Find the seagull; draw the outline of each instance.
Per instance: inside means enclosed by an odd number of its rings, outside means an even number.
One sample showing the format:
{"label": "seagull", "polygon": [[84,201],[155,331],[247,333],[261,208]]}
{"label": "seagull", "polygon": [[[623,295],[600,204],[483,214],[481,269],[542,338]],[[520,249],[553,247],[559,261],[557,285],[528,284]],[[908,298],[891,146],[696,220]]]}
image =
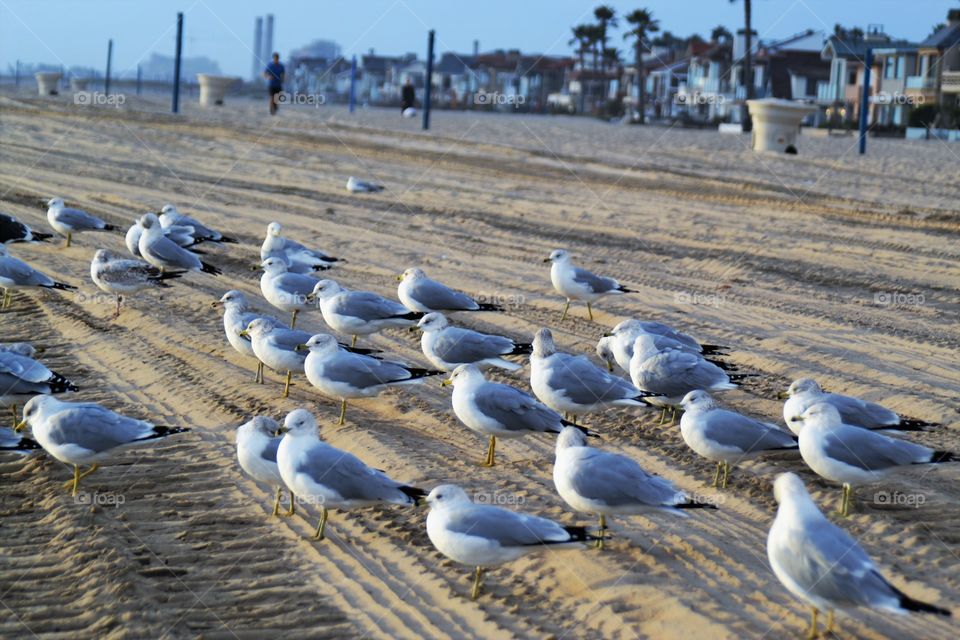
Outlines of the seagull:
{"label": "seagull", "polygon": [[277,461],[281,477],[289,490],[295,495],[315,501],[321,506],[321,516],[313,539],[322,540],[329,509],[349,509],[382,504],[415,505],[427,493],[423,490],[391,479],[384,472],[371,468],[351,453],[334,447],[320,440],[317,423],[313,415],[305,409],[296,409],[285,417],[284,426],[287,430],[277,450]]}
{"label": "seagull", "polygon": [[[509,385],[487,381],[480,368],[473,364],[462,364],[454,369],[450,377],[442,382],[443,386],[453,385],[452,406],[455,414],[465,426],[476,433],[490,437],[484,466],[493,467],[496,438],[514,438],[533,433],[560,433],[564,426],[571,425],[556,412],[521,390]],[[576,427],[586,433],[586,428]]]}
{"label": "seagull", "polygon": [[260,288],[265,299],[273,306],[283,311],[292,312],[290,327],[294,328],[298,312],[316,307],[310,298],[315,286],[321,281],[309,275],[290,272],[284,259],[276,257],[269,257],[260,264],[264,271],[260,279]]}
{"label": "seagull", "polygon": [[[256,416],[237,428],[237,455],[240,466],[246,473],[258,481],[277,487],[275,501],[272,515],[278,517],[283,484],[277,461],[277,453],[282,437],[278,435],[281,426],[274,420],[265,416]],[[285,515],[290,516],[295,513],[295,497],[290,493],[290,505]]]}
{"label": "seagull", "polygon": [[530,553],[550,549],[581,548],[594,539],[583,526],[564,526],[546,518],[519,513],[495,506],[474,504],[463,489],[455,485],[448,484],[435,487],[425,499],[431,508],[426,521],[428,536],[436,549],[448,558],[458,563],[477,567],[470,599],[476,600],[479,596],[483,569],[514,560]]}
{"label": "seagull", "polygon": [[528,343],[518,343],[504,336],[484,334],[468,329],[450,326],[446,316],[437,312],[432,312],[422,317],[417,325],[423,332],[421,339],[421,347],[424,354],[433,365],[442,370],[448,372],[463,364],[474,364],[484,367],[493,367],[513,371],[521,369],[520,365],[505,359],[504,356],[530,354],[533,346]]}
{"label": "seagull", "polygon": [[688,393],[680,403],[684,411],[680,423],[681,434],[684,441],[694,452],[718,464],[712,486],[726,488],[731,463],[735,464],[743,460],[771,451],[795,450],[799,447],[796,437],[773,424],[760,421],[730,410],[720,408],[715,401],[706,391],[696,390]]}
{"label": "seagull", "polygon": [[24,455],[29,455],[43,448],[38,443],[30,438],[21,435],[12,428],[8,427],[0,427],[0,452],[9,452]]}
{"label": "seagull", "polygon": [[928,427],[935,427],[939,424],[908,418],[902,418],[894,412],[880,405],[854,397],[824,392],[816,382],[809,378],[801,378],[794,381],[788,389],[783,411],[784,419],[787,425],[795,434],[799,434],[803,424],[794,420],[808,408],[818,402],[826,402],[835,406],[838,410],[845,424],[872,430],[918,431]]}
{"label": "seagull", "polygon": [[[48,454],[74,468],[74,479],[65,484],[64,488],[72,488],[72,495],[76,495],[80,480],[97,470],[99,466],[121,451],[189,430],[181,427],[156,426],[148,422],[123,416],[94,403],[68,403],[46,395],[33,397],[24,407],[23,420],[17,427],[18,431],[29,424],[34,438]],[[80,466],[90,464],[90,469],[80,473]]]}
{"label": "seagull", "polygon": [[322,280],[317,282],[310,297],[317,300],[326,324],[336,331],[353,336],[352,344],[355,345],[359,335],[369,335],[391,327],[414,327],[424,314],[420,312],[412,312],[399,303],[383,297],[373,292],[348,290],[332,280]]}
{"label": "seagull", "polygon": [[116,297],[116,309],[113,318],[119,317],[123,300],[123,294],[136,292],[149,287],[168,287],[166,280],[179,278],[184,272],[164,272],[142,260],[122,259],[117,257],[105,250],[98,250],[95,254],[90,266],[91,280],[103,291]]}
{"label": "seagull", "polygon": [[[286,329],[285,325],[271,316],[260,314],[249,310],[249,304],[245,295],[238,290],[229,290],[219,300],[210,304],[214,307],[222,307],[224,311],[223,323],[226,337],[230,345],[239,353],[249,357],[256,358],[250,337],[240,335],[253,321],[262,318],[281,328]],[[258,366],[254,382],[263,383],[263,362],[258,360]],[[304,339],[309,339],[309,335]]]}
{"label": "seagull", "polygon": [[634,460],[624,455],[603,451],[586,445],[586,434],[573,427],[565,427],[557,439],[553,479],[559,495],[575,511],[599,515],[599,531],[597,535],[597,547],[602,548],[607,515],[664,512],[684,516],[687,509],[716,508],[712,505],[692,501],[666,479],[648,473]]}
{"label": "seagull", "polygon": [[338,424],[344,425],[347,399],[376,396],[387,387],[392,386],[420,383],[427,377],[441,374],[443,372],[408,366],[401,363],[384,360],[369,355],[343,350],[334,337],[327,334],[318,334],[310,338],[304,345],[309,352],[306,357],[304,368],[308,381],[325,395],[341,400],[341,410]]}
{"label": "seagull", "polygon": [[398,297],[404,306],[411,311],[427,313],[444,311],[448,312],[461,311],[503,311],[502,307],[495,304],[478,302],[464,293],[452,289],[438,282],[428,278],[420,268],[408,268],[398,278]]}
{"label": "seagull", "polygon": [[607,295],[620,295],[634,292],[621,285],[615,279],[596,275],[589,271],[575,266],[568,251],[563,249],[555,249],[543,262],[552,262],[551,271],[551,280],[555,289],[562,295],[566,297],[566,303],[561,318],[562,322],[565,318],[571,302],[575,300],[581,300],[586,302],[590,320],[593,320],[591,303]]}
{"label": "seagull", "polygon": [[833,609],[849,609],[857,607],[868,607],[902,615],[913,611],[949,616],[951,611],[910,598],[887,581],[859,544],[846,532],[829,521],[814,503],[800,478],[792,473],[782,473],[774,481],[774,496],[779,504],[776,516],[767,538],[767,552],[772,570],[784,587],[793,595],[812,607],[812,618],[809,638],[819,637],[817,618],[819,611],[830,611],[826,633],[833,634]]}
{"label": "seagull", "polygon": [[280,258],[285,262],[289,271],[295,273],[309,273],[328,269],[340,259],[328,255],[321,251],[307,248],[303,245],[281,235],[282,228],[279,222],[271,222],[267,227],[267,232],[260,251],[261,262],[271,257]]}
{"label": "seagull", "polygon": [[[204,241],[206,238],[196,238],[192,227],[186,226],[173,226],[171,227],[163,228],[163,232],[166,237],[182,248],[191,248]],[[140,217],[134,219],[134,224],[129,227],[125,235],[125,244],[129,252],[136,258],[142,258],[139,247],[139,241],[144,231]]]}
{"label": "seagull", "polygon": [[0,244],[0,288],[4,288],[4,294],[0,308],[9,308],[12,302],[11,290],[31,288],[40,288],[67,291],[76,290],[76,287],[57,281],[37,270],[21,260],[9,255],[6,245]]}
{"label": "seagull", "polygon": [[196,238],[211,242],[220,243],[237,243],[238,241],[234,238],[225,236],[221,233],[204,225],[194,218],[184,214],[180,213],[174,205],[169,203],[164,205],[158,213],[160,223],[163,228],[167,228],[177,226],[187,226],[193,228],[193,234]]}
{"label": "seagull", "polygon": [[60,374],[52,371],[40,362],[22,353],[20,348],[16,350],[0,351],[0,404],[11,407],[14,425],[18,424],[17,406],[27,401],[35,395],[59,393],[79,390],[77,386]]}
{"label": "seagull", "polygon": [[165,235],[155,214],[149,213],[141,216],[140,223],[144,230],[139,240],[138,248],[143,259],[163,271],[171,270],[180,271],[201,271],[215,276],[221,274],[221,270],[201,260],[197,254],[181,247]]}
{"label": "seagull", "polygon": [[542,327],[535,336],[531,358],[531,387],[539,400],[554,410],[574,416],[573,421],[579,415],[612,406],[642,406],[650,404],[647,399],[652,394],[638,390],[627,380],[610,374],[595,365],[585,356],[575,356],[557,351],[550,330]]}
{"label": "seagull", "polygon": [[830,403],[821,402],[813,405],[795,419],[803,424],[799,437],[799,448],[804,461],[817,474],[829,480],[843,484],[842,502],[839,513],[844,516],[848,516],[849,504],[855,486],[879,481],[891,472],[908,466],[949,462],[957,460],[957,456],[951,452],[935,450],[921,445],[889,437],[880,433],[845,424],[838,409]]}
{"label": "seagull", "polygon": [[43,242],[51,238],[52,234],[41,233],[33,230],[27,225],[23,223],[13,216],[0,213],[0,244],[5,244],[21,242]]}
{"label": "seagull", "polygon": [[115,231],[119,228],[81,210],[65,207],[64,201],[57,197],[51,199],[46,203],[48,208],[47,217],[49,224],[57,233],[66,238],[66,247],[70,247],[73,233],[84,231]]}
{"label": "seagull", "polygon": [[0,342],[0,352],[7,353],[11,353],[30,358],[34,358],[38,354],[42,353],[42,349],[38,349],[28,342]]}
{"label": "seagull", "polygon": [[246,329],[239,332],[240,337],[250,337],[252,349],[256,357],[265,365],[277,371],[286,371],[286,379],[282,398],[288,398],[291,380],[293,372],[303,373],[306,355],[297,350],[297,346],[303,343],[304,332],[279,327],[269,318],[256,318],[250,322]]}
{"label": "seagull", "polygon": [[383,185],[359,179],[353,176],[350,176],[346,184],[347,190],[352,193],[359,193],[378,192],[386,189]]}
{"label": "seagull", "polygon": [[[722,362],[706,357],[710,355],[722,355],[726,347],[715,345],[702,345],[690,336],[661,323],[628,319],[617,324],[610,333],[604,335],[598,343],[597,354],[608,363],[608,368],[612,371],[612,363],[616,362],[624,371],[629,373],[630,363],[636,338],[643,333],[653,337],[653,343],[661,348],[673,348],[696,354],[703,354],[705,358],[720,366]],[[605,356],[602,351],[610,354]]]}

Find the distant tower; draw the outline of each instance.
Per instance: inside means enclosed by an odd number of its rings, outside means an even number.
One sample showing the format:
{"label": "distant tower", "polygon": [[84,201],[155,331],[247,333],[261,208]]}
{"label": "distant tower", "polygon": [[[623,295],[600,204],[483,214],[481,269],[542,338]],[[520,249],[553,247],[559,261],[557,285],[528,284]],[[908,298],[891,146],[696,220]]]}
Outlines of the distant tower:
{"label": "distant tower", "polygon": [[266,65],[266,61],[261,59],[262,45],[263,17],[257,17],[255,23],[252,70],[251,81],[256,82],[260,77],[260,75]]}
{"label": "distant tower", "polygon": [[267,14],[266,18],[263,42],[262,57],[265,65],[270,60],[273,52],[274,17],[273,14]]}
{"label": "distant tower", "polygon": [[476,58],[479,54],[479,49],[480,45],[479,40],[475,39],[473,42],[473,57]]}

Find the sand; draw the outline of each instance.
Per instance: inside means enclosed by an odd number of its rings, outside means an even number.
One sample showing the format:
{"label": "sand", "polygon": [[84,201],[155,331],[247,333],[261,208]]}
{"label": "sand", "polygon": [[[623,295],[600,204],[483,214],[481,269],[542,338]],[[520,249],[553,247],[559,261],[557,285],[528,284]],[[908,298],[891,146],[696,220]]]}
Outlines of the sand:
{"label": "sand", "polygon": [[[552,439],[532,437],[499,445],[495,469],[480,468],[484,442],[457,423],[439,381],[352,403],[346,426],[335,426],[338,407],[296,376],[290,400],[281,400],[278,374],[255,386],[252,364],[229,348],[212,301],[233,287],[262,303],[254,265],[266,223],[277,219],[291,236],[349,259],[328,274],[349,286],[395,296],[395,275],[415,264],[453,286],[509,305],[506,314],[460,314],[463,324],[529,339],[538,326],[551,326],[562,349],[589,354],[602,331],[629,315],[674,323],[708,342],[731,346],[731,361],[758,376],[721,399],[737,409],[779,421],[776,393],[803,374],[831,389],[880,401],[905,415],[945,424],[915,439],[938,448],[959,450],[958,299],[958,144],[871,140],[867,157],[856,156],[854,138],[802,138],[797,158],[752,154],[747,137],[566,118],[436,113],[429,136],[393,111],[287,108],[270,120],[262,103],[237,99],[205,112],[190,103],[174,118],[164,100],[129,100],[123,108],[75,108],[68,98],[38,99],[25,94],[0,96],[0,209],[47,231],[40,199],[56,195],[126,228],[135,216],[171,201],[242,242],[206,256],[225,276],[189,275],[165,292],[132,297],[119,321],[89,280],[89,260],[97,247],[123,252],[122,234],[80,234],[71,249],[16,245],[14,254],[80,288],[80,294],[18,294],[11,312],[0,315],[3,340],[28,339],[49,348],[44,360],[83,387],[73,398],[100,402],[131,415],[194,428],[190,434],[160,443],[88,478],[82,488],[124,500],[120,506],[78,504],[60,488],[69,470],[46,457],[0,458],[0,591],[2,636],[260,638],[272,633],[295,637],[781,638],[801,635],[809,613],[779,585],[766,563],[765,536],[775,511],[770,482],[777,471],[799,470],[818,503],[835,509],[841,492],[804,470],[796,456],[750,462],[736,468],[723,495],[708,487],[713,467],[684,447],[677,426],[659,426],[657,412],[608,411],[586,421],[604,435],[602,446],[624,451],[694,495],[718,502],[720,510],[690,518],[615,518],[609,550],[539,554],[489,572],[480,601],[469,601],[470,569],[447,561],[428,544],[423,510],[375,509],[332,515],[323,544],[308,540],[317,512],[309,507],[290,519],[271,519],[272,492],[242,474],[235,460],[233,429],[255,413],[279,417],[301,405],[318,413],[324,438],[398,478],[428,488],[448,480],[569,524],[593,520],[568,511],[552,488]],[[915,597],[953,608],[960,599],[958,465],[905,475],[860,492],[843,527],[859,538],[894,583]],[[580,305],[564,323],[542,258],[564,245],[588,268],[617,277],[638,293],[597,303],[593,323]],[[838,619],[842,638],[955,638],[956,626],[928,616],[896,618],[860,610]],[[412,362],[424,363],[415,333],[392,331],[365,341]],[[358,197],[343,189],[348,175],[383,181],[386,192]],[[924,496],[923,506],[878,504],[876,491]],[[320,313],[307,313],[302,326],[323,330]],[[528,368],[509,379],[524,386]]]}

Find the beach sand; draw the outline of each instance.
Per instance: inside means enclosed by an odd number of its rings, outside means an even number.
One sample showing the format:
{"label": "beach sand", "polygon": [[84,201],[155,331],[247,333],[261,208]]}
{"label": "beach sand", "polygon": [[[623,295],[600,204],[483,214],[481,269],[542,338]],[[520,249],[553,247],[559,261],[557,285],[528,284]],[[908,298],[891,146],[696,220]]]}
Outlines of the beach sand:
{"label": "beach sand", "polygon": [[[809,612],[779,585],[766,563],[766,533],[776,511],[770,484],[777,471],[798,470],[824,511],[836,509],[841,490],[811,475],[795,455],[738,465],[722,495],[708,486],[714,467],[685,448],[676,425],[659,426],[657,411],[610,411],[586,418],[608,448],[624,451],[694,496],[718,502],[719,510],[690,517],[614,518],[607,551],[546,552],[491,570],[479,602],[469,601],[471,569],[447,561],[428,543],[423,509],[380,508],[332,514],[325,543],[309,540],[318,512],[308,506],[289,519],[271,519],[272,489],[245,477],[235,461],[233,428],[255,413],[281,417],[301,405],[319,415],[323,437],[398,479],[427,488],[453,480],[472,493],[571,524],[595,521],[568,510],[552,488],[552,437],[502,442],[494,469],[479,468],[485,443],[457,423],[439,379],[351,404],[345,426],[336,426],[338,407],[297,375],[289,400],[279,399],[281,376],[268,372],[266,385],[253,385],[253,366],[225,343],[220,316],[209,305],[231,287],[244,291],[266,311],[253,271],[267,222],[280,221],[287,235],[349,260],[326,274],[349,286],[396,296],[395,275],[411,266],[473,294],[508,305],[506,314],[457,315],[459,323],[529,339],[540,326],[550,326],[562,350],[591,354],[601,332],[628,316],[671,323],[710,343],[730,345],[732,362],[757,376],[721,398],[730,407],[781,422],[776,394],[799,376],[812,376],[828,389],[880,401],[906,416],[945,423],[915,439],[936,448],[960,450],[958,347],[960,144],[871,140],[866,157],[857,156],[855,137],[801,138],[799,157],[753,154],[746,136],[565,118],[436,112],[429,135],[393,110],[284,108],[271,120],[262,100],[230,99],[224,108],[204,110],[186,103],[180,116],[169,115],[167,99],[130,99],[123,108],[76,108],[68,97],[0,96],[0,209],[49,232],[39,200],[56,196],[126,228],[135,217],[169,202],[241,241],[205,256],[226,272],[221,278],[191,273],[163,292],[131,297],[118,321],[111,321],[112,302],[89,281],[89,261],[97,247],[125,253],[122,234],[79,234],[71,248],[14,245],[12,253],[80,288],[79,294],[16,294],[12,311],[0,315],[2,340],[30,340],[49,349],[43,359],[82,387],[71,399],[95,401],[127,414],[194,430],[128,456],[82,482],[101,504],[78,504],[60,486],[70,471],[46,456],[0,459],[0,636],[261,638],[270,633],[292,637],[779,638],[802,635]],[[960,464],[910,472],[857,494],[851,517],[842,521],[893,581],[912,596],[951,608],[960,602]],[[596,303],[592,323],[581,304],[560,324],[562,301],[551,289],[544,256],[566,246],[586,268],[616,277],[637,293]],[[837,618],[842,638],[955,638],[956,625],[930,616],[895,617],[860,610]],[[411,362],[424,363],[416,334],[397,329],[364,341]],[[385,183],[383,193],[351,196],[343,187],[350,174]],[[877,492],[922,498],[924,504],[884,504]],[[302,327],[325,330],[319,312],[301,314]],[[509,380],[526,387],[526,368]]]}

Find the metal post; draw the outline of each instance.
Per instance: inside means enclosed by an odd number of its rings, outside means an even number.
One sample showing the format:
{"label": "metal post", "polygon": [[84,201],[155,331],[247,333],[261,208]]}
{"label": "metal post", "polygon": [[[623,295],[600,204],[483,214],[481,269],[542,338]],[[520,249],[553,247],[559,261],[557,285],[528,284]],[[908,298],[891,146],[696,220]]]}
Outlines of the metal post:
{"label": "metal post", "polygon": [[16,62],[15,81],[15,87],[17,88],[19,87],[20,75],[20,62],[19,58]]}
{"label": "metal post", "polygon": [[430,29],[428,37],[428,47],[426,65],[426,71],[424,95],[422,129],[429,130],[429,124],[431,101],[432,75],[433,65],[435,31]]}
{"label": "metal post", "polygon": [[349,98],[349,112],[352,113],[355,111],[356,99],[356,94],[355,90],[357,71],[357,60],[354,54],[351,61],[350,79]]}
{"label": "metal post", "polygon": [[104,94],[109,96],[110,92],[111,68],[112,60],[112,55],[113,43],[112,39],[108,39],[108,48],[106,70],[104,88]]}
{"label": "metal post", "polygon": [[138,64],[137,67],[136,91],[136,95],[141,95],[142,73],[142,68],[140,64]]}
{"label": "metal post", "polygon": [[179,113],[179,97],[182,47],[183,25],[183,13],[177,13],[177,28],[173,87],[172,108],[173,113]]}
{"label": "metal post", "polygon": [[863,87],[862,92],[859,123],[859,154],[865,154],[866,148],[869,107],[871,72],[873,57],[872,48],[868,48],[865,55],[864,66]]}

